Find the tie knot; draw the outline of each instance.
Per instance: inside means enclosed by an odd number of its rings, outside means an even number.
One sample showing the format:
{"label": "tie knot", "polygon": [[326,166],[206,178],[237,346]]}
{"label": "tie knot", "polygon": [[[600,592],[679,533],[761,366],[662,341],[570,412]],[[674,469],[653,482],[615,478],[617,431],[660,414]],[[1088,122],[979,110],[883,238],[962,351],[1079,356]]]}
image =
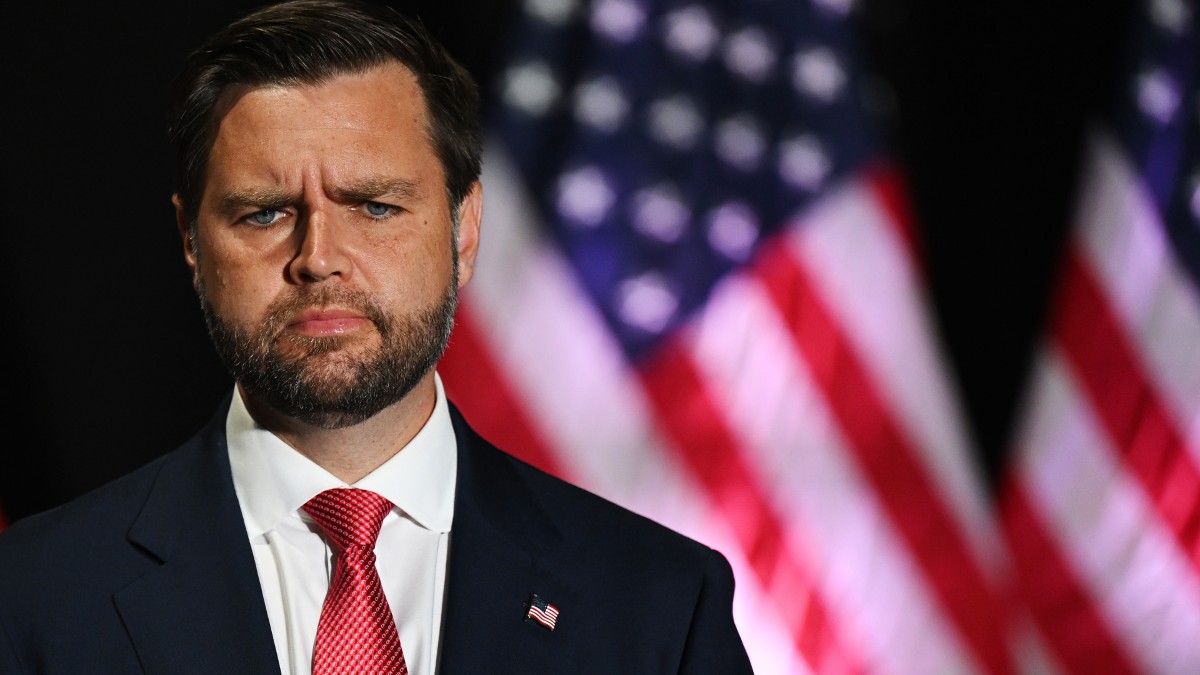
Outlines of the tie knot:
{"label": "tie knot", "polygon": [[302,507],[334,542],[342,549],[352,545],[366,546],[373,549],[383,520],[393,506],[391,502],[377,493],[365,490],[350,488],[337,488],[321,492]]}

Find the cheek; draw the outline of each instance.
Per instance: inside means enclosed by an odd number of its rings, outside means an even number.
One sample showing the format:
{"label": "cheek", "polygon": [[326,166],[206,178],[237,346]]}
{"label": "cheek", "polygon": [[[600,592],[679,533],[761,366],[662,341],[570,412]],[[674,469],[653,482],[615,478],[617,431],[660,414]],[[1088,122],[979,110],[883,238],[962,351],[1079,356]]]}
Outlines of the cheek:
{"label": "cheek", "polygon": [[[364,248],[364,255],[360,257],[370,269],[368,274],[379,288],[393,290],[403,302],[409,296],[413,300],[407,304],[427,304],[430,293],[435,292],[440,295],[451,279],[452,259],[450,234],[446,232],[444,237],[424,236],[419,238],[395,237],[377,240]],[[433,229],[432,224],[423,224],[422,228]]]}
{"label": "cheek", "polygon": [[204,285],[208,300],[218,312],[230,319],[241,320],[257,320],[265,307],[281,285],[280,274],[277,269],[265,263],[260,255],[252,255],[227,247],[207,245],[201,247],[199,262],[200,279]]}

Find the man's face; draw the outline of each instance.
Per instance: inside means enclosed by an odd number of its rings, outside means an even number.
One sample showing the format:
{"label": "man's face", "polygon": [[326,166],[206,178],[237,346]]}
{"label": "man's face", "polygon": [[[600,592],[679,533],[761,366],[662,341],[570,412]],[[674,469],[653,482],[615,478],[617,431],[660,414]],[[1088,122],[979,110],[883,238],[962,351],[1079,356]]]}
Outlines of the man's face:
{"label": "man's face", "polygon": [[478,238],[480,199],[478,184],[461,206],[458,236],[454,237],[443,171],[429,139],[426,108],[416,78],[400,64],[387,64],[363,74],[340,76],[317,86],[275,86],[226,92],[218,109],[220,119],[198,211],[197,237],[184,248],[217,350],[251,398],[283,414],[322,427],[335,428],[360,422],[407,395],[415,386],[428,385],[451,328],[457,290],[471,277]]}

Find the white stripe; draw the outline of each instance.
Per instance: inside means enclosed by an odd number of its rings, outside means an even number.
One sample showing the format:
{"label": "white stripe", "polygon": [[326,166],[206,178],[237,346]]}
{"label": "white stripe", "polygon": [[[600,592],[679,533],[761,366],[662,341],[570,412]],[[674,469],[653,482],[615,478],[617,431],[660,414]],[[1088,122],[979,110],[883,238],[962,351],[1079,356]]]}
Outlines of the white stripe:
{"label": "white stripe", "polygon": [[657,460],[665,455],[648,416],[648,406],[618,347],[566,264],[550,247],[542,245],[533,227],[539,220],[498,146],[490,144],[484,169],[484,228],[476,275],[468,291],[486,338],[496,352],[519,399],[526,402],[554,447],[570,450],[569,466],[573,473],[587,477],[591,489],[640,510],[660,511],[652,501],[656,494],[673,503],[671,490],[649,489],[648,485],[670,485],[679,474],[677,467]]}
{"label": "white stripe", "polygon": [[1154,387],[1159,390],[1194,460],[1200,461],[1200,417],[1195,406],[1200,396],[1200,297],[1176,258],[1152,201],[1111,138],[1096,133],[1091,140],[1091,158],[1084,178],[1076,225],[1083,249],[1148,371]]}
{"label": "white stripe", "polygon": [[[737,587],[734,603],[734,618],[750,658],[755,675],[806,675],[813,672],[795,646],[795,633],[780,613],[780,595],[764,589],[744,551],[735,542],[735,535],[729,528],[729,520],[716,516],[706,504],[693,510],[694,519],[708,518],[707,524],[700,528],[709,545],[725,553],[734,571]],[[846,672],[830,668],[827,672]],[[678,529],[685,531],[690,529],[685,525]]]}
{"label": "white stripe", "polygon": [[812,558],[819,572],[821,590],[843,641],[859,647],[871,673],[968,673],[977,671],[931,594],[903,541],[899,539],[868,481],[861,474],[820,391],[760,284],[732,278],[719,286],[702,317],[689,333],[696,360],[710,385],[709,391],[726,411],[748,461],[778,510],[797,525],[788,544],[801,556]]}
{"label": "white stripe", "polygon": [[1033,623],[1031,617],[1018,616],[1013,619],[1013,640],[1015,661],[1020,675],[1068,675],[1055,664],[1052,653]]}
{"label": "white stripe", "polygon": [[1194,569],[1184,557],[1170,532],[1164,527],[1141,486],[1125,470],[1089,408],[1083,402],[1060,354],[1043,352],[1039,358],[1031,397],[1027,403],[1027,417],[1016,441],[1021,452],[1019,470],[1033,507],[1045,520],[1051,538],[1057,541],[1064,558],[1097,603],[1097,610],[1109,622],[1129,653],[1153,673],[1200,673],[1200,587]]}
{"label": "white stripe", "polygon": [[788,675],[804,670],[793,647],[791,635],[773,609],[773,600],[763,594],[754,576],[700,487],[694,485],[655,432],[644,395],[600,316],[594,311],[567,264],[539,239],[533,227],[540,221],[500,144],[492,140],[487,147],[484,168],[484,227],[476,275],[467,290],[473,310],[508,382],[572,478],[582,486],[724,552],[734,566],[738,589],[735,599],[735,617],[757,674]]}
{"label": "white stripe", "polygon": [[867,367],[885,408],[889,409],[916,453],[915,459],[928,471],[933,486],[954,518],[984,574],[997,572],[993,564],[1001,557],[984,481],[973,461],[975,456],[962,413],[948,376],[948,366],[939,353],[938,340],[930,326],[931,314],[906,246],[877,197],[866,182],[851,182],[801,219],[792,239],[797,257],[819,285],[827,306]]}

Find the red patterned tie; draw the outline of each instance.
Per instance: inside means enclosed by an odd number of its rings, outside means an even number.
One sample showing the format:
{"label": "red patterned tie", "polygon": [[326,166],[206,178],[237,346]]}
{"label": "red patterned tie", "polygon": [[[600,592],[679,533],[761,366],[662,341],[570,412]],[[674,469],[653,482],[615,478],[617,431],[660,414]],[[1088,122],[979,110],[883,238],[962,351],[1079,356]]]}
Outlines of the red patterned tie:
{"label": "red patterned tie", "polygon": [[408,675],[395,623],[382,589],[375,563],[374,546],[382,521],[394,505],[382,496],[366,490],[340,488],[323,491],[302,507],[316,522],[340,550],[333,578],[320,615],[313,656],[313,675],[350,675],[355,674]]}

